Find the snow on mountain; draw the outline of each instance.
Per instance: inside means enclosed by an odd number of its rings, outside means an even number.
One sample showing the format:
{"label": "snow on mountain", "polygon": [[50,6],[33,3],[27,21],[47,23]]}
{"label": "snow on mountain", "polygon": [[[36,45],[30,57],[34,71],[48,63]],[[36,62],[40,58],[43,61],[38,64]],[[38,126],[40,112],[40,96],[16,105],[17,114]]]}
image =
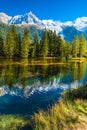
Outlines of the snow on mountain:
{"label": "snow on mountain", "polygon": [[61,28],[62,23],[58,21],[48,20],[42,20],[38,19],[30,10],[30,12],[23,15],[17,15],[13,17],[9,20],[8,24],[14,24],[25,25],[29,25],[27,26],[31,25],[35,25],[41,28],[41,29],[45,28],[50,29],[54,31],[54,30],[58,33],[62,31],[62,26]]}
{"label": "snow on mountain", "polygon": [[50,29],[53,31],[54,31],[54,30],[58,33],[62,31],[62,23],[59,21],[47,20],[42,20],[42,22],[45,27],[45,28]]}
{"label": "snow on mountain", "polygon": [[41,29],[45,28],[50,29],[54,31],[54,30],[58,33],[62,31],[62,22],[58,21],[50,20],[42,20],[38,19],[30,10],[30,12],[23,15],[17,15],[13,17],[11,17],[3,13],[2,12],[0,16],[1,22],[8,24],[24,25],[29,25],[27,26],[31,25],[35,25],[41,28]]}
{"label": "snow on mountain", "polygon": [[87,17],[78,18],[74,21],[69,21],[65,22],[50,20],[41,20],[38,18],[30,11],[30,12],[23,15],[17,15],[13,17],[9,16],[4,13],[0,13],[0,22],[2,22],[8,24],[24,25],[29,26],[29,25],[33,25],[37,26],[42,29],[45,28],[50,29],[54,31],[54,29],[57,33],[61,33],[65,27],[74,27],[76,30],[84,32],[87,28]]}
{"label": "snow on mountain", "polygon": [[0,13],[0,21],[1,23],[5,23],[8,24],[10,19],[13,17],[6,15],[8,14],[2,13]]}
{"label": "snow on mountain", "polygon": [[83,18],[78,18],[75,20],[74,27],[78,30],[83,32],[83,30],[84,32],[86,28],[87,30],[87,17],[81,17]]}
{"label": "snow on mountain", "polygon": [[62,26],[66,26],[64,27],[69,26],[73,26],[73,22],[72,21],[68,21],[63,23],[62,22]]}
{"label": "snow on mountain", "polygon": [[28,12],[30,13],[27,13],[23,15],[19,15],[12,17],[10,21],[9,20],[9,24],[29,24],[30,25],[35,24],[35,25],[39,23],[40,21],[32,12]]}

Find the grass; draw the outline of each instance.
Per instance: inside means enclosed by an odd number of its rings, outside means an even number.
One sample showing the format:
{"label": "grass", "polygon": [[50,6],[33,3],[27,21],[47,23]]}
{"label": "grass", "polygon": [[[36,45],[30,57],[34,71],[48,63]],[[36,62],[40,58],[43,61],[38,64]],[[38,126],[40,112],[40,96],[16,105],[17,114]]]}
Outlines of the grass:
{"label": "grass", "polygon": [[24,118],[18,115],[0,115],[0,130],[18,130],[25,126],[27,122],[25,119],[22,119]]}
{"label": "grass", "polygon": [[0,61],[0,66],[14,65],[26,66],[29,65],[33,66],[34,65],[43,65],[41,66],[46,65],[46,66],[49,65],[57,65],[66,64],[66,61],[65,60],[61,61],[60,59],[60,62],[57,58],[53,57],[46,57],[43,59],[44,58],[32,59],[24,59],[20,60],[14,59],[15,60],[9,59],[0,59],[1,63]]}
{"label": "grass", "polygon": [[34,130],[63,130],[65,128],[69,128],[69,129],[73,128],[76,124],[80,122],[79,118],[78,117],[76,112],[75,111],[75,106],[73,107],[74,106],[70,103],[66,102],[66,103],[62,100],[60,100],[59,104],[55,104],[51,109],[50,108],[47,112],[41,111],[40,110],[38,114],[34,114],[34,116],[32,118],[33,125],[32,125]]}
{"label": "grass", "polygon": [[67,63],[79,62],[79,63],[82,62],[86,62],[86,60],[87,58],[82,58],[84,57],[80,58],[73,58],[68,60],[68,62],[64,59],[65,58],[60,59],[53,57],[46,57],[43,59],[44,58],[34,59],[28,59],[18,60],[14,59],[16,60],[8,59],[0,59],[1,63],[0,61],[0,66],[15,65],[25,66],[29,65],[32,66],[36,65],[38,66],[42,66],[45,65],[43,66],[52,65],[50,66],[55,65],[67,65]]}
{"label": "grass", "polygon": [[77,89],[73,89],[69,91],[64,92],[64,98],[61,98],[58,103],[54,105],[49,109],[46,111],[41,110],[37,113],[36,113],[32,116],[30,120],[26,120],[22,117],[17,115],[13,116],[14,115],[4,115],[0,116],[0,130],[81,130],[87,130],[87,85],[83,86],[85,87],[78,87]]}
{"label": "grass", "polygon": [[86,62],[86,60],[87,58],[81,57],[80,58],[78,57],[76,58],[71,58],[71,62]]}
{"label": "grass", "polygon": [[[41,110],[37,113],[34,114],[31,120],[31,125],[33,130],[75,130],[79,128],[82,130],[84,129],[85,130],[85,126],[87,122],[87,90],[86,92],[87,88],[87,84],[85,87],[79,87],[78,89],[74,89],[69,92],[68,91],[63,95],[65,95],[64,99],[60,99],[59,103],[54,105],[54,106],[47,111],[43,111]],[[87,125],[86,128],[87,130]]]}

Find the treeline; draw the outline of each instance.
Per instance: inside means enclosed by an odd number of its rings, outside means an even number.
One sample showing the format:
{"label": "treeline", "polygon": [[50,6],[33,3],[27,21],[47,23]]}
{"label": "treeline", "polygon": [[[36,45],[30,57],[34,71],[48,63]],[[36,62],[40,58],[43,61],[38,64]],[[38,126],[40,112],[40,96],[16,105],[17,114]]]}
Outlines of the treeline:
{"label": "treeline", "polygon": [[41,40],[40,38],[39,40],[37,32],[33,37],[33,40],[30,39],[30,34],[29,29],[25,28],[24,33],[23,35],[17,33],[16,27],[15,26],[11,26],[7,33],[6,37],[4,40],[1,35],[0,38],[0,57],[11,58],[9,59],[17,57],[20,58],[27,58],[32,57],[30,58],[43,57],[61,57],[59,58],[65,57],[67,59],[71,57],[82,57],[86,56],[87,48],[86,40],[84,36],[85,35],[81,35],[79,39],[78,36],[76,36],[74,37],[72,43],[70,43],[66,41],[59,35],[57,35],[55,31],[53,32],[50,30],[47,31],[46,28],[43,32]]}

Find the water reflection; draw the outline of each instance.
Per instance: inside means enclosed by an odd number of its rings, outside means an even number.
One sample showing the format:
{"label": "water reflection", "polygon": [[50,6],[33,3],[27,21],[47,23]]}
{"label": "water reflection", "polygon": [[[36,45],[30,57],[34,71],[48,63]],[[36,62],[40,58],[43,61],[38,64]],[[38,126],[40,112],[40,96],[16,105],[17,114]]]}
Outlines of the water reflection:
{"label": "water reflection", "polygon": [[16,113],[21,114],[26,113],[30,113],[30,114],[34,112],[40,108],[45,108],[52,104],[56,101],[57,101],[60,96],[60,94],[62,91],[71,87],[76,87],[79,85],[77,84],[82,84],[86,83],[87,79],[87,74],[86,69],[87,71],[86,64],[84,63],[72,63],[60,65],[29,65],[29,62],[28,62],[24,64],[6,64],[0,65],[0,113],[14,114]]}

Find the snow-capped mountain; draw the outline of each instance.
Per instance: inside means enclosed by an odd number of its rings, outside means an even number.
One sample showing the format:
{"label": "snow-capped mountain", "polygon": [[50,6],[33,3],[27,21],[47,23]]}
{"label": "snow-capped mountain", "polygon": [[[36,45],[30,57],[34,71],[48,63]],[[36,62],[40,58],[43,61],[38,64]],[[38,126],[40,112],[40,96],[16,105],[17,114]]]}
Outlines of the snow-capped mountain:
{"label": "snow-capped mountain", "polygon": [[81,18],[77,18],[74,23],[74,27],[76,27],[76,29],[81,31],[84,32],[87,28],[87,17],[83,17]]}
{"label": "snow-capped mountain", "polygon": [[66,37],[65,35],[67,34],[64,34],[69,32],[71,34],[72,32],[73,36],[75,32],[75,34],[80,33],[78,34],[85,32],[87,29],[87,17],[85,17],[77,18],[76,20],[72,21],[68,21],[64,22],[51,20],[41,20],[38,18],[30,11],[30,12],[23,15],[17,15],[13,17],[12,16],[8,16],[8,15],[4,13],[0,13],[0,21],[1,23],[10,24],[8,25],[13,24],[23,26],[23,25],[30,26],[34,26],[32,25],[39,27],[40,29],[44,29],[45,28],[49,29],[53,31],[55,30],[56,32],[61,34],[62,35],[64,36],[62,37]]}
{"label": "snow-capped mountain", "polygon": [[10,19],[13,17],[6,15],[8,14],[3,13],[0,13],[0,22],[8,24]]}
{"label": "snow-capped mountain", "polygon": [[35,25],[40,23],[41,22],[30,10],[30,12],[23,15],[19,15],[15,16],[10,19],[9,24],[26,24],[31,25],[35,24]]}

